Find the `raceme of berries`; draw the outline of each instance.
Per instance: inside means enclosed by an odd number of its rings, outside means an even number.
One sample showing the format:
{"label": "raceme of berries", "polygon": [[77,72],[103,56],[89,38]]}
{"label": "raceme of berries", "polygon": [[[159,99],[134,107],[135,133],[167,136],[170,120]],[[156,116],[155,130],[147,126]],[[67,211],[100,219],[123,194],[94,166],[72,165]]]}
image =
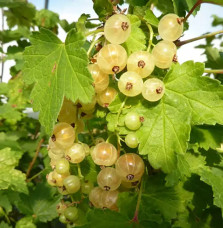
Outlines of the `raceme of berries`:
{"label": "raceme of berries", "polygon": [[121,180],[119,176],[116,171],[116,169],[109,167],[105,167],[107,168],[102,169],[99,173],[97,177],[97,182],[99,186],[100,187],[104,190],[107,191],[111,191],[115,190],[120,186],[121,182]]}
{"label": "raceme of berries", "polygon": [[134,182],[139,180],[142,176],[144,172],[145,167],[144,163],[142,159],[139,155],[132,153],[127,153],[119,157],[115,165],[115,168],[118,174],[124,182]]}
{"label": "raceme of berries", "polygon": [[94,81],[93,84],[94,88],[96,93],[99,93],[103,91],[108,87],[109,83],[109,78],[108,74],[102,72],[98,66],[98,64],[90,64],[89,63],[88,68],[91,74]]}
{"label": "raceme of berries", "polygon": [[118,157],[118,153],[116,148],[111,144],[106,142],[103,142],[96,145],[91,153],[91,156],[95,164],[105,166],[109,166],[114,165]]}
{"label": "raceme of berries", "polygon": [[156,78],[150,78],[144,82],[142,92],[142,96],[147,100],[151,102],[154,102],[160,100],[163,96],[165,91],[165,87],[164,83],[160,80]]}
{"label": "raceme of berries", "polygon": [[61,123],[56,124],[53,131],[53,135],[51,137],[52,141],[59,147],[62,147],[64,149],[68,148],[73,144],[75,137],[75,132],[72,126],[67,123],[63,122]]}
{"label": "raceme of berries", "polygon": [[[150,76],[154,71],[155,66],[164,69],[169,68],[176,57],[176,45],[172,42],[180,37],[183,31],[183,24],[181,19],[177,15],[169,14],[163,17],[158,24],[159,35],[164,39],[153,46],[152,52],[139,50],[127,55],[125,45],[121,46],[131,35],[131,23],[127,16],[120,14],[115,14],[109,17],[104,26],[104,34],[105,40],[104,45],[94,56],[94,63],[88,64],[88,69],[93,79],[94,94],[88,103],[84,103],[79,100],[73,102],[64,97],[63,103],[58,118],[59,123],[55,125],[52,135],[49,140],[48,153],[50,160],[50,164],[53,170],[47,176],[47,181],[50,186],[57,188],[59,193],[63,195],[66,201],[62,200],[57,206],[60,221],[65,224],[75,224],[79,218],[80,210],[77,203],[74,205],[72,196],[81,195],[81,199],[88,198],[91,203],[95,208],[108,209],[118,211],[117,202],[119,191],[128,191],[139,187],[145,168],[143,159],[135,153],[122,153],[122,144],[117,145],[110,143],[109,137],[106,141],[93,130],[91,133],[91,144],[87,144],[85,140],[85,135],[90,135],[88,123],[94,117],[99,105],[104,108],[108,108],[111,103],[115,100],[117,95],[121,93],[130,99],[141,94],[144,99],[149,102],[154,102],[160,100],[163,96],[165,92],[165,84],[154,75]],[[139,140],[136,132],[142,125],[144,118],[136,108],[135,111],[128,111],[124,114],[119,110],[123,118],[124,124],[129,133],[120,136],[117,129],[116,136],[120,138],[128,147],[133,149],[137,148],[139,144]],[[97,174],[97,183],[86,177],[81,174],[81,168],[85,159],[90,159],[96,165],[100,166],[100,170]],[[108,133],[104,129],[103,133]],[[104,110],[108,113],[109,109]],[[113,75],[109,78],[109,74]],[[118,92],[115,88],[119,88]]]}
{"label": "raceme of berries", "polygon": [[125,124],[126,127],[131,130],[136,130],[140,128],[141,124],[141,122],[139,114],[135,112],[131,112],[127,113],[124,120]]}
{"label": "raceme of berries", "polygon": [[158,25],[158,30],[159,34],[163,40],[171,41],[175,41],[176,40],[182,35],[183,31],[183,23],[181,19],[175,14],[168,14],[164,16],[163,16],[160,21]]}
{"label": "raceme of berries", "polygon": [[97,58],[97,63],[101,71],[102,71],[107,74],[116,74],[122,71],[125,67],[127,63],[127,55],[126,51],[121,45],[115,44],[107,44],[109,45],[105,45],[99,52]]}
{"label": "raceme of berries", "polygon": [[110,43],[115,44],[120,44],[125,42],[128,38],[131,32],[131,24],[129,20],[125,15],[120,14],[116,14],[112,16],[106,21],[104,28],[104,33],[105,37]]}
{"label": "raceme of berries", "polygon": [[118,82],[118,87],[121,93],[125,94],[124,95],[132,97],[135,96],[139,95],[142,91],[143,81],[141,77],[137,73],[129,71],[125,72],[127,73],[122,74]]}
{"label": "raceme of berries", "polygon": [[141,76],[141,78],[145,78],[149,76],[153,71],[155,66],[155,63],[153,57],[149,52],[145,51],[138,51],[133,53],[128,57],[127,64],[127,70],[135,72]]}
{"label": "raceme of berries", "polygon": [[104,107],[108,107],[110,104],[115,98],[117,94],[117,92],[114,88],[110,87],[109,87],[103,91],[102,92],[97,94],[97,101],[100,106]]}
{"label": "raceme of berries", "polygon": [[170,67],[173,61],[176,54],[177,49],[176,48],[175,44],[173,42],[165,40],[163,40],[156,44],[152,51],[152,53],[155,63],[156,66],[162,69],[165,69]]}

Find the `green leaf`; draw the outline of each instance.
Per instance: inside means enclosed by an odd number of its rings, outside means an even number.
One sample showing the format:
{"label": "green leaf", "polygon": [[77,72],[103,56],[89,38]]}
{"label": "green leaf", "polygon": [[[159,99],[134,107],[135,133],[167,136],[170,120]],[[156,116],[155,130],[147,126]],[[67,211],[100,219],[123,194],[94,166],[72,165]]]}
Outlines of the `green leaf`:
{"label": "green leaf", "polygon": [[223,25],[223,18],[219,17],[216,15],[212,15],[213,19],[214,19],[212,23],[212,27],[213,26]]}
{"label": "green leaf", "polygon": [[210,47],[206,47],[205,49],[205,53],[207,57],[207,62],[205,64],[206,67],[216,69],[222,69],[223,61],[223,57],[217,48],[213,48],[211,45]]}
{"label": "green leaf", "polygon": [[33,99],[33,106],[35,111],[39,110],[40,114],[39,118],[41,123],[45,128],[47,133],[51,133],[54,124],[56,120],[62,104],[64,96],[73,101],[79,100],[84,103],[86,103],[90,101],[94,91],[92,84],[92,78],[90,73],[87,68],[88,60],[86,52],[82,47],[84,44],[84,38],[80,33],[76,33],[73,29],[68,34],[64,45],[51,31],[45,29],[41,29],[40,32],[34,32],[31,40],[32,46],[25,49],[24,56],[25,61],[23,75],[25,81],[30,84],[36,82],[31,94],[31,99]]}
{"label": "green leaf", "polygon": [[145,18],[146,22],[156,27],[158,27],[159,20],[157,18],[154,14],[152,10],[148,9],[147,9],[145,13],[144,20]]}
{"label": "green leaf", "polygon": [[3,43],[7,43],[12,41],[14,40],[18,40],[23,37],[29,37],[30,31],[25,27],[19,27],[18,29],[14,30],[8,30],[0,31],[0,39]]}
{"label": "green leaf", "polygon": [[158,211],[159,211],[166,221],[170,221],[172,219],[177,217],[177,213],[182,210],[182,201],[178,192],[177,189],[170,187],[166,187],[163,178],[159,175],[160,176],[155,176],[151,177],[146,181],[141,201],[140,210],[148,216],[154,216],[157,210]]}
{"label": "green leaf", "polygon": [[[217,80],[214,80],[207,77],[202,77],[204,66],[200,63],[194,63],[189,61],[181,65],[177,64],[173,66],[164,78],[165,90],[165,96],[158,102],[152,103],[138,97],[134,98],[128,98],[125,106],[120,116],[118,124],[120,134],[124,134],[128,133],[127,129],[124,126],[124,117],[127,112],[131,111],[135,111],[141,115],[144,119],[143,125],[137,132],[140,144],[139,147],[139,153],[142,155],[148,155],[148,160],[155,169],[161,168],[164,172],[171,172],[177,167],[177,154],[184,155],[187,148],[187,142],[189,139],[191,124],[209,124],[213,125],[217,123],[223,124],[223,118],[222,114],[223,110],[223,103],[222,96],[223,88]],[[117,114],[110,114],[106,117],[109,122],[108,128],[111,132],[115,130],[117,123]],[[182,175],[189,175],[185,169]],[[119,97],[120,101],[121,104],[123,101],[121,97]],[[117,107],[118,107],[118,103],[113,103]],[[127,110],[126,107],[132,107]],[[116,107],[114,110],[117,111]],[[138,104],[135,101],[137,100]]]}
{"label": "green leaf", "polygon": [[21,120],[22,114],[22,113],[18,111],[8,103],[1,105],[0,108],[0,120],[4,119],[8,120],[12,120],[17,121]]}
{"label": "green leaf", "polygon": [[173,0],[154,0],[150,3],[153,3],[161,12],[165,14],[170,13],[174,13]]}
{"label": "green leaf", "polygon": [[117,212],[109,210],[104,210],[94,209],[96,210],[91,210],[87,215],[87,220],[91,223],[86,226],[89,228],[115,228],[129,228],[133,227],[127,217],[126,217],[122,215]]}
{"label": "green leaf", "polygon": [[21,148],[18,142],[17,141],[19,138],[20,137],[16,135],[16,133],[14,134],[1,132],[0,135],[0,149],[4,149],[5,147],[9,147],[13,150],[17,151],[21,151]]}
{"label": "green leaf", "polygon": [[87,156],[89,157],[86,157],[84,161],[80,163],[81,167],[82,175],[84,176],[85,180],[88,180],[92,182],[97,182],[97,177],[98,173],[100,170],[100,169],[93,161],[91,157],[92,156]]}
{"label": "green leaf", "polygon": [[123,46],[126,50],[129,56],[133,52],[141,50],[145,50],[146,48],[146,37],[143,31],[140,27],[141,23],[140,19],[135,15],[128,15],[129,20],[130,18],[131,26],[131,32],[129,37],[125,43],[124,42]]}
{"label": "green leaf", "polygon": [[99,16],[100,20],[105,20],[106,16],[107,16],[113,12],[113,6],[111,2],[112,1],[104,0],[94,0],[94,4],[93,6],[94,10],[97,14]]}
{"label": "green leaf", "polygon": [[222,209],[222,217],[223,215],[223,194],[222,196],[223,188],[223,181],[222,176],[223,178],[223,173],[222,169],[215,168],[207,169],[209,168],[204,168],[198,172],[201,177],[201,180],[208,184],[212,187],[214,198],[214,204]]}
{"label": "green leaf", "polygon": [[0,206],[4,208],[7,214],[12,211],[12,206],[9,199],[7,195],[7,192],[5,191],[0,191]]}
{"label": "green leaf", "polygon": [[213,149],[220,148],[223,141],[223,134],[222,136],[223,127],[219,125],[215,125],[217,126],[195,126],[193,127],[191,132],[190,143],[198,145],[199,147],[204,149],[207,150],[211,148]]}
{"label": "green leaf", "polygon": [[25,217],[19,220],[16,224],[15,228],[36,228],[36,226],[33,222],[33,218],[31,216],[29,217]]}
{"label": "green leaf", "polygon": [[127,0],[128,3],[133,6],[142,6],[147,5],[145,4],[149,1],[147,0]]}
{"label": "green leaf", "polygon": [[34,190],[30,188],[30,192],[29,195],[21,194],[20,199],[20,200],[17,205],[20,211],[25,214],[28,215],[35,217],[38,221],[45,222],[50,221],[57,217],[58,215],[56,211],[56,206],[59,202],[62,197],[61,195],[56,194],[56,189],[52,189],[47,183],[41,183],[43,184],[38,184]]}
{"label": "green leaf", "polygon": [[21,192],[28,193],[27,188],[25,180],[26,178],[25,174],[18,170],[14,169],[14,167],[18,165],[19,160],[22,156],[22,152],[16,151],[11,151],[10,148],[6,148],[1,150],[0,151],[1,156],[0,161],[0,170],[1,168],[0,177],[0,190],[9,189],[13,189],[11,190]]}
{"label": "green leaf", "polygon": [[76,28],[76,24],[77,23],[73,22],[70,24],[66,21],[68,20],[63,19],[62,21],[61,19],[59,23],[60,25],[64,30],[66,32],[68,32],[72,29]]}
{"label": "green leaf", "polygon": [[4,10],[4,14],[7,18],[7,23],[9,27],[10,28],[11,28],[17,25],[18,26],[23,26],[30,27],[31,25],[31,23],[35,16],[36,10],[34,5],[30,3],[27,3],[20,6],[9,9],[11,10],[5,11]]}
{"label": "green leaf", "polygon": [[27,3],[27,1],[25,0],[6,0],[8,1],[4,0],[0,0],[0,7],[5,7],[12,8],[16,7],[21,6]]}
{"label": "green leaf", "polygon": [[[199,63],[193,63],[192,61],[188,61],[181,65],[175,65],[168,73],[164,78],[164,82],[167,90],[166,93],[167,97],[171,93],[174,97],[174,99],[179,100],[187,106],[192,114],[192,120],[193,124],[206,124],[213,125],[217,123],[223,124],[223,116],[221,115],[223,107],[223,102],[222,98],[223,88],[218,80],[214,80],[208,77],[201,77],[203,72],[204,68],[203,64]],[[184,110],[185,116],[186,114]]]}
{"label": "green leaf", "polygon": [[0,223],[0,228],[10,228],[12,227],[3,221]]}
{"label": "green leaf", "polygon": [[[178,16],[184,17],[186,15],[186,11],[189,12],[192,7],[196,4],[197,0],[171,0],[173,1],[174,11]],[[200,6],[197,6],[193,12],[194,17],[199,10],[200,10]]]}
{"label": "green leaf", "polygon": [[59,16],[58,14],[46,9],[42,9],[42,10],[36,12],[35,19],[37,26],[42,27],[49,29],[53,29],[56,25],[57,27],[57,23],[59,23]]}

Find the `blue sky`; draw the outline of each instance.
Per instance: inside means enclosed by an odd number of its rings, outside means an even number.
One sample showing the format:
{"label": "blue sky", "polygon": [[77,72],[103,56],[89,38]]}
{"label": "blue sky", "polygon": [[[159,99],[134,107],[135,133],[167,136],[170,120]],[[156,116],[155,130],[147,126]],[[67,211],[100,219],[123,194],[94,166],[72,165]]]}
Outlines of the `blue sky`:
{"label": "blue sky", "polygon": [[[192,38],[203,34],[209,32],[217,31],[218,30],[223,29],[221,26],[215,27],[211,27],[212,19],[213,14],[223,17],[223,7],[218,6],[209,4],[202,4],[201,8],[196,17],[191,16],[189,19],[189,26],[190,24],[189,30],[185,32],[181,40]],[[65,19],[70,22],[76,21],[82,13],[90,14],[93,17],[97,17],[93,9],[93,4],[92,0],[49,0],[49,10],[56,12],[60,15],[60,19]],[[180,63],[184,62],[188,60],[201,61],[205,61],[205,56],[201,56],[203,50],[195,49],[194,50],[194,46],[204,43],[204,40],[201,40],[185,45],[179,49],[177,55],[178,55],[178,59]],[[44,4],[45,0],[28,0],[35,5],[38,10],[44,8]],[[5,64],[5,68],[4,81],[6,81],[10,78],[9,73],[9,67],[14,63],[11,61]],[[59,31],[59,36],[61,40],[64,40],[66,35],[61,28]],[[158,17],[159,12],[155,10],[154,12]],[[215,46],[219,46],[219,42],[215,42]],[[123,5],[122,8],[126,8]]]}

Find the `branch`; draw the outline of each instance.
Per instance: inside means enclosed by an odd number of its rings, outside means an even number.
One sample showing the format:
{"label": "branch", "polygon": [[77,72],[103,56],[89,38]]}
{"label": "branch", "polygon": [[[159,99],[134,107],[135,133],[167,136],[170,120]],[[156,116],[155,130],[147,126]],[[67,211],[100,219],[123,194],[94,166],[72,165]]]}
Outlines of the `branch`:
{"label": "branch", "polygon": [[42,145],[44,141],[44,139],[41,139],[38,144],[35,154],[30,164],[29,165],[26,175],[27,179],[28,177],[29,176],[34,164],[35,164],[35,162],[37,158],[40,151]]}
{"label": "branch", "polygon": [[221,31],[218,31],[210,33],[197,37],[183,41],[177,41],[175,42],[176,46],[181,46],[185,44],[189,43],[205,38],[211,37],[219,34],[223,34],[223,30],[219,30]]}
{"label": "branch", "polygon": [[192,8],[188,13],[184,19],[183,18],[182,22],[186,22],[189,17],[193,12],[202,2],[202,0],[198,0]]}
{"label": "branch", "polygon": [[223,69],[206,69],[205,68],[204,73],[210,73],[219,74],[223,74]]}

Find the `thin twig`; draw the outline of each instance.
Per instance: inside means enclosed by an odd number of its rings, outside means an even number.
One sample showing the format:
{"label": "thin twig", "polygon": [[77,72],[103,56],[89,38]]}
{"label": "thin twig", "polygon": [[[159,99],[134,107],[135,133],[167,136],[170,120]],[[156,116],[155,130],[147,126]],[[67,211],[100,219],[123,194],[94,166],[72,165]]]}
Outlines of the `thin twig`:
{"label": "thin twig", "polygon": [[133,219],[130,221],[137,223],[138,223],[138,219],[139,209],[141,201],[142,193],[143,185],[143,181],[142,179],[140,186],[140,188],[138,196],[137,203]]}
{"label": "thin twig", "polygon": [[189,17],[193,12],[202,2],[202,0],[198,0],[192,8],[188,13],[184,19],[183,18],[182,22],[186,22]]}
{"label": "thin twig", "polygon": [[37,177],[43,172],[47,169],[44,169],[42,170],[30,178],[25,181],[28,182],[29,182]]}
{"label": "thin twig", "polygon": [[204,72],[207,73],[219,74],[223,74],[223,69],[205,69]]}
{"label": "thin twig", "polygon": [[149,44],[147,50],[149,52],[152,44],[154,43],[152,42],[154,33],[151,25],[147,23],[148,28],[150,33]]}
{"label": "thin twig", "polygon": [[38,144],[35,154],[30,164],[29,165],[26,175],[27,178],[29,176],[34,164],[35,164],[35,162],[37,158],[40,151],[42,145],[44,141],[44,139],[41,139]]}
{"label": "thin twig", "polygon": [[183,41],[177,41],[175,42],[176,46],[181,46],[186,44],[189,43],[205,38],[211,37],[219,34],[223,34],[223,30],[221,30],[214,32],[210,33],[197,37]]}

